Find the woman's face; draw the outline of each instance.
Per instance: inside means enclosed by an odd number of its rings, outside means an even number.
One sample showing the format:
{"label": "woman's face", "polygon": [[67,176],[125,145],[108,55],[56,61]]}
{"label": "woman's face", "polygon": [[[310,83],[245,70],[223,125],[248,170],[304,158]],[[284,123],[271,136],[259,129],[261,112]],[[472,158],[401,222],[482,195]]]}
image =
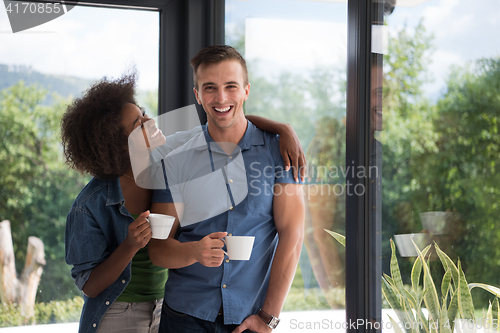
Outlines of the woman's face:
{"label": "woman's face", "polygon": [[[126,103],[126,104],[122,111],[122,126],[127,136],[129,136],[129,140],[144,140],[147,147],[153,149],[164,144],[165,142],[165,137],[160,129],[156,125],[155,120],[146,115],[144,111],[136,105],[131,103]],[[139,134],[139,132],[142,132],[142,136],[135,134]]]}

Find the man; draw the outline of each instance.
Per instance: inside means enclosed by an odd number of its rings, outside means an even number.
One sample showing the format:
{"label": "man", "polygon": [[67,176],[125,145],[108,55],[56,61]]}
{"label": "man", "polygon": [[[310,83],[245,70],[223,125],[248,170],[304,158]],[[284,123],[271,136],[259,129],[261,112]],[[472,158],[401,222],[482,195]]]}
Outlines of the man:
{"label": "man", "polygon": [[[166,158],[168,185],[167,191],[157,191],[153,198],[152,211],[178,217],[169,238],[165,240],[152,239],[149,245],[150,258],[154,264],[171,269],[166,285],[160,332],[242,332],[246,330],[270,333],[275,326],[294,276],[300,253],[303,236],[304,204],[301,184],[295,182],[292,171],[285,171],[279,149],[279,137],[260,130],[244,118],[243,104],[249,96],[250,88],[245,61],[234,48],[227,46],[212,46],[203,49],[191,60],[194,76],[194,94],[207,114],[208,121],[200,137],[194,138],[182,149]],[[225,260],[222,238],[231,234],[242,236],[256,236],[250,260],[246,261]],[[210,185],[215,178],[224,180],[223,186]],[[200,138],[207,141],[200,146]],[[204,220],[196,220],[200,216],[206,216]],[[199,200],[200,196],[211,204]],[[210,170],[202,170],[207,164]],[[193,214],[193,209],[201,214]]]}

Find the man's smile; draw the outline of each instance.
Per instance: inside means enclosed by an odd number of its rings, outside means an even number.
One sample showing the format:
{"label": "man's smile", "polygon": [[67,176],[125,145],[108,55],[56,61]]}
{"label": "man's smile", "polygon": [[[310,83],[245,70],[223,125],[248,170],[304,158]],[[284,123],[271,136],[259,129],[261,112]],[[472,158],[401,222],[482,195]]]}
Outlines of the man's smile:
{"label": "man's smile", "polygon": [[214,110],[219,113],[226,113],[230,111],[233,107],[234,106],[226,106],[222,107],[213,107]]}

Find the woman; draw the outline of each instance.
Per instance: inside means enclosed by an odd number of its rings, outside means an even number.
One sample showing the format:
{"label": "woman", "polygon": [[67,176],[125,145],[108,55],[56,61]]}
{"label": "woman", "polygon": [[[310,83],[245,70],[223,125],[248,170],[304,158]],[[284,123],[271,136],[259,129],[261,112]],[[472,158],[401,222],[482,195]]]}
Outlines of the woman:
{"label": "woman", "polygon": [[[73,266],[71,272],[77,286],[84,294],[84,304],[80,320],[79,332],[156,332],[159,324],[164,287],[168,271],[152,264],[147,253],[147,245],[151,237],[151,230],[147,219],[151,203],[152,190],[137,186],[132,171],[128,148],[128,135],[136,128],[148,122],[148,128],[152,127],[152,120],[138,107],[134,97],[137,75],[132,73],[114,81],[104,78],[95,84],[80,98],[75,99],[62,118],[62,141],[67,163],[73,168],[84,174],[89,174],[94,177],[85,187],[76,199],[67,217],[65,242],[67,263]],[[251,117],[251,121],[261,128],[281,135],[282,147],[285,163],[289,165],[290,158],[296,167],[299,160],[304,165],[303,153],[294,130],[288,125],[274,122],[258,117]],[[157,134],[146,139],[151,149],[165,143],[165,136]]]}

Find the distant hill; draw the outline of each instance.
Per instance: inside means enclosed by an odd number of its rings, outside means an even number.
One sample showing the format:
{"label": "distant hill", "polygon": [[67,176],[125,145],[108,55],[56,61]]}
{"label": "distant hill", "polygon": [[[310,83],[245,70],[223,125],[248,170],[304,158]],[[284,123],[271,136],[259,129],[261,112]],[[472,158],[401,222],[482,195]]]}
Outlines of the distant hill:
{"label": "distant hill", "polygon": [[[15,66],[0,64],[0,90],[11,86],[22,80],[28,85],[38,83],[45,89],[46,89],[51,93],[56,93],[64,97],[72,96],[75,97],[81,96],[82,92],[95,80],[84,79],[75,77],[46,74],[34,70],[30,67],[26,66]],[[43,104],[52,104],[52,99],[49,95],[47,99]]]}
{"label": "distant hill", "polygon": [[[46,105],[50,105],[54,102],[51,94],[55,93],[63,97],[80,97],[85,90],[93,83],[99,79],[97,77],[95,80],[89,79],[85,79],[72,76],[66,76],[49,74],[45,74],[34,70],[28,66],[17,66],[0,64],[0,91],[13,85],[22,80],[27,84],[25,85],[38,84],[48,91],[49,93],[47,97],[41,104]],[[147,98],[148,92],[143,90],[137,90],[137,99],[141,106],[145,106],[147,108],[144,101]],[[151,114],[156,114],[156,108],[155,108]]]}

